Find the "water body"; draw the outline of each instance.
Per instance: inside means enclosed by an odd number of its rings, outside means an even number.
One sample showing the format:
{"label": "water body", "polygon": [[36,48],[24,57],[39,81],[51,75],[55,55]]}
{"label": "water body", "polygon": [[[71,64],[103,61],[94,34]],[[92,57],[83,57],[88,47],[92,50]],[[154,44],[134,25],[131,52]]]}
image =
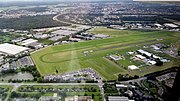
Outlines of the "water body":
{"label": "water body", "polygon": [[0,76],[0,80],[3,80],[1,79],[6,80],[10,80],[8,79],[17,80],[31,80],[35,77],[32,76],[32,74],[26,72],[24,73],[19,72],[21,73],[15,74],[11,74]]}

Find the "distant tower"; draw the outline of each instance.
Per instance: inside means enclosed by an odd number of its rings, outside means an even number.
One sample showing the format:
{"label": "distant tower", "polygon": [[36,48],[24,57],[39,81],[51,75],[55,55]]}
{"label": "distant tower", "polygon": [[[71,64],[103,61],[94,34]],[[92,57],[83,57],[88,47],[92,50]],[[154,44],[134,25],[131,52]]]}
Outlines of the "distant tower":
{"label": "distant tower", "polygon": [[171,91],[170,98],[169,96],[168,101],[180,101],[180,67],[179,67],[176,77],[174,81],[174,83]]}

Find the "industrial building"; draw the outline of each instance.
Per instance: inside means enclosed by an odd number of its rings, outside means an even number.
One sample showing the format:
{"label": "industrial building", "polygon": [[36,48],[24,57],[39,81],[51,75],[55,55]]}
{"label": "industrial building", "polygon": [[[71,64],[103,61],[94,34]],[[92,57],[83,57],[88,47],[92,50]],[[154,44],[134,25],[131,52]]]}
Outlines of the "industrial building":
{"label": "industrial building", "polygon": [[138,69],[140,68],[134,65],[132,65],[127,67],[129,68],[127,69],[132,70]]}
{"label": "industrial building", "polygon": [[128,97],[120,96],[108,96],[108,100],[111,101],[135,101],[133,100],[129,100]]}
{"label": "industrial building", "polygon": [[0,44],[0,53],[7,55],[17,55],[25,51],[26,51],[30,49],[25,47],[14,45],[15,44],[3,43],[5,44]]}

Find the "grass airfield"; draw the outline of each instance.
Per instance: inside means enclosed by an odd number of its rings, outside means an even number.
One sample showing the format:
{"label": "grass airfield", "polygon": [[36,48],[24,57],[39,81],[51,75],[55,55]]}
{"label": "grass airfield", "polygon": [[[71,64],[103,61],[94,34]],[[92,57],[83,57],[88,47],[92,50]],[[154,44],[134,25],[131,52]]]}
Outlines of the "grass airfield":
{"label": "grass airfield", "polygon": [[[117,54],[126,54],[127,52],[142,48],[145,45],[149,45],[157,43],[164,43],[168,44],[179,41],[180,35],[180,33],[176,32],[158,31],[146,31],[124,30],[119,30],[104,28],[94,28],[96,29],[91,29],[89,32],[96,34],[104,34],[112,36],[112,38],[103,39],[80,42],[62,45],[48,47],[39,51],[35,52],[31,54],[32,58],[41,74],[41,75],[56,74],[56,70],[58,70],[58,74],[75,71],[90,67],[97,71],[104,79],[109,80],[116,79],[118,74],[120,73],[124,74],[129,73],[127,69],[127,67],[122,67],[104,57],[111,54],[119,53]],[[131,72],[130,75],[142,75],[146,74],[146,70],[148,73],[161,70],[168,68],[169,68],[173,65],[175,65],[179,64],[179,60],[175,59],[172,61],[176,63],[168,63],[161,67],[154,68],[154,66],[150,67],[150,71],[145,67],[139,68],[142,69],[143,73],[138,70]],[[126,65],[133,65],[127,61],[129,61],[130,60],[125,60]],[[85,51],[90,51],[86,56],[84,53]],[[156,39],[164,39],[160,41]],[[93,51],[94,52],[90,52],[92,49]],[[159,68],[161,69],[156,69]]]}

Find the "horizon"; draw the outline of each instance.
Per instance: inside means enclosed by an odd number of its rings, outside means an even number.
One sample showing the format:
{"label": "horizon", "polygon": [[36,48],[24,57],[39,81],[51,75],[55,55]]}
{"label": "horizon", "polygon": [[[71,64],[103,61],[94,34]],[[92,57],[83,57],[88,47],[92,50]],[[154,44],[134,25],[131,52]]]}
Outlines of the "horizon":
{"label": "horizon", "polygon": [[53,1],[51,2],[56,1],[57,3],[57,1],[61,2],[70,1],[78,1],[76,2],[83,1],[134,1],[132,0],[7,0],[9,1],[0,0],[0,2],[49,2]]}
{"label": "horizon", "polygon": [[0,0],[0,3],[4,3],[19,2],[89,2],[94,1],[92,2],[97,1],[136,1],[134,2],[138,1],[142,2],[140,1],[145,1],[146,3],[146,1],[149,2],[149,1],[156,2],[156,1],[159,2],[159,1],[162,2],[162,1],[169,2],[180,2],[180,0]]}

